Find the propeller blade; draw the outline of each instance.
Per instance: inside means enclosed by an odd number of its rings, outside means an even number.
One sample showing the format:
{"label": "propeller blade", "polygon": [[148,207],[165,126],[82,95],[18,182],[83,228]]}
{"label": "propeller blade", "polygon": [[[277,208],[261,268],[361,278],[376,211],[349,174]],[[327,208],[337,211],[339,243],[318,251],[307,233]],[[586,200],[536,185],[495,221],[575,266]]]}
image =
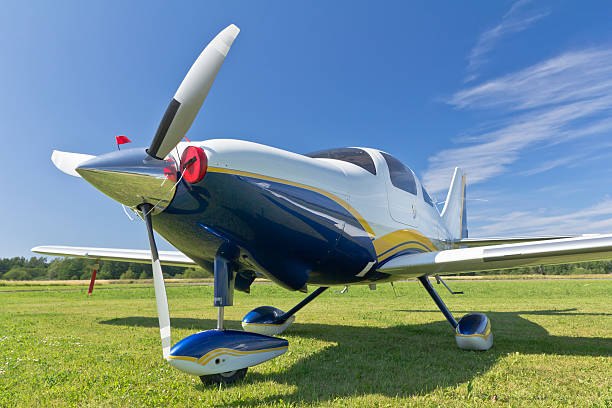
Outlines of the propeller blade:
{"label": "propeller blade", "polygon": [[176,92],[165,113],[160,123],[155,136],[148,150],[151,156],[162,159],[175,147],[186,134],[200,109],[229,50],[240,30],[237,26],[232,24],[219,33],[205,48],[192,66]]}
{"label": "propeller blade", "polygon": [[162,345],[163,357],[167,360],[170,353],[171,345],[171,337],[170,320],[167,297],[166,293],[164,280],[161,266],[153,232],[151,217],[152,204],[141,204],[141,210],[147,229],[151,251],[154,287],[156,302]]}

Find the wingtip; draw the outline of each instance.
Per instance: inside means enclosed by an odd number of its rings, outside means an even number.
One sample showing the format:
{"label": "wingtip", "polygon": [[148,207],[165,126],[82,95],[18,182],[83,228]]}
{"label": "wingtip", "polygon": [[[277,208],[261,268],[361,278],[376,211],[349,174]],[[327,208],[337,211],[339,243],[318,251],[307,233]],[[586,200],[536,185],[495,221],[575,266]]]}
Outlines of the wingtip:
{"label": "wingtip", "polygon": [[230,24],[226,29],[227,31],[234,35],[232,36],[235,38],[236,38],[240,31],[240,28],[234,24]]}
{"label": "wingtip", "polygon": [[58,167],[57,163],[59,159],[58,159],[60,154],[62,153],[61,151],[57,150],[54,149],[52,153],[51,158],[52,162]]}
{"label": "wingtip", "polygon": [[51,159],[54,165],[61,171],[69,175],[76,177],[81,178],[81,175],[77,173],[75,169],[81,164],[95,157],[95,156],[86,154],[65,152],[57,150],[54,150],[51,156]]}

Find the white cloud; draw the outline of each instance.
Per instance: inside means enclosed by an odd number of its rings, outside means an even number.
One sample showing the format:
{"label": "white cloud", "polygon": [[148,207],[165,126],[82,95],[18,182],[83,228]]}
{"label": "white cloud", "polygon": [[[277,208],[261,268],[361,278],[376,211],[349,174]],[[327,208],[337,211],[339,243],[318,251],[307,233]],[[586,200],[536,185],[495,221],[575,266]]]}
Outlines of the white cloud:
{"label": "white cloud", "polygon": [[582,159],[584,156],[584,154],[578,154],[576,155],[572,155],[542,162],[539,166],[519,173],[520,175],[524,175],[528,176],[537,174],[545,172],[555,168],[561,166],[572,164],[576,161]]}
{"label": "white cloud", "polygon": [[490,224],[478,227],[478,235],[483,236],[541,236],[564,235],[575,235],[585,233],[609,233],[612,229],[612,199],[607,198],[596,205],[564,214],[548,214],[544,211],[535,214],[522,211],[511,212],[497,217],[489,217]]}
{"label": "white cloud", "polygon": [[554,159],[541,162],[539,165],[531,169],[523,171],[517,174],[528,176],[545,172],[558,167],[564,166],[569,168],[573,168],[584,165],[588,163],[610,157],[612,154],[609,150],[611,146],[608,142],[607,143],[592,145],[585,149],[580,149],[581,151],[575,154],[572,154]]}
{"label": "white cloud", "polygon": [[[448,186],[448,179],[455,166],[463,167],[468,174],[470,184],[482,182],[507,171],[512,163],[516,162],[525,150],[544,145],[562,143],[593,135],[612,134],[612,49],[588,49],[563,54],[517,72],[457,92],[447,102],[458,109],[493,109],[492,114],[498,117],[486,125],[482,132],[461,138],[462,146],[441,151],[429,158],[429,164],[424,176],[424,184],[433,192],[444,191]],[[568,164],[575,151],[565,157],[558,157],[556,165]]]}
{"label": "white cloud", "polygon": [[496,26],[482,33],[473,49],[472,49],[468,58],[468,72],[471,74],[466,78],[466,82],[474,80],[478,75],[474,72],[485,62],[485,55],[492,50],[498,41],[504,36],[511,34],[520,32],[526,29],[535,22],[548,15],[550,13],[541,11],[530,15],[526,15],[523,9],[531,0],[519,0],[513,4],[509,11],[503,16],[501,22]]}
{"label": "white cloud", "polygon": [[515,73],[510,74],[458,92],[448,101],[451,105],[461,108],[506,108],[514,111],[534,108],[601,96],[608,95],[612,85],[611,68],[609,64],[612,59],[612,49],[588,49],[586,50],[566,53]]}

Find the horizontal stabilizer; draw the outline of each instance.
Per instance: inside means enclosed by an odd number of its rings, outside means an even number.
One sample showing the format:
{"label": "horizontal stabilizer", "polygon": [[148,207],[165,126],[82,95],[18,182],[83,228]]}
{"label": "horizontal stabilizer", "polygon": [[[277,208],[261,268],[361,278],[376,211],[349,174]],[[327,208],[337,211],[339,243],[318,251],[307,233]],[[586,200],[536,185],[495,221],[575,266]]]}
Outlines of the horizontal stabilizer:
{"label": "horizontal stabilizer", "polygon": [[[46,255],[76,257],[94,259],[151,264],[151,254],[150,250],[121,249],[109,248],[77,247],[65,246],[39,246],[32,248],[32,252]],[[159,251],[159,259],[162,265],[187,267],[196,265],[195,262],[179,251]]]}
{"label": "horizontal stabilizer", "polygon": [[583,236],[575,238],[559,239],[502,245],[494,245],[471,248],[463,248],[424,253],[403,255],[391,260],[378,269],[381,272],[397,275],[412,277],[434,274],[442,274],[465,273],[530,266],[559,264],[605,260],[612,259],[612,234],[602,235]]}
{"label": "horizontal stabilizer", "polygon": [[54,150],[51,157],[52,161],[57,168],[63,172],[67,174],[72,176],[82,178],[75,170],[79,165],[97,156],[85,154],[65,152]]}

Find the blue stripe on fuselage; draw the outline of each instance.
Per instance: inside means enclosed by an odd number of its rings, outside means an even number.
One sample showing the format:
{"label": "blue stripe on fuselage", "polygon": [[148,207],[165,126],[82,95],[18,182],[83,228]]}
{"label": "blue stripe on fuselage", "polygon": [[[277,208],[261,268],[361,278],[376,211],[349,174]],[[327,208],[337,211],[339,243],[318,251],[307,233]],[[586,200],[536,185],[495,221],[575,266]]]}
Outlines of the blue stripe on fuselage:
{"label": "blue stripe on fuselage", "polygon": [[228,241],[240,248],[249,259],[240,257],[237,261],[242,269],[253,269],[253,263],[264,269],[259,271],[283,286],[293,289],[299,289],[306,283],[325,285],[350,283],[364,280],[355,276],[367,263],[377,258],[371,239],[359,222],[348,210],[333,200],[315,191],[293,185],[241,175],[209,172],[200,183],[193,185],[181,182],[177,188],[175,198],[165,211],[153,217],[155,229],[177,248],[208,268],[221,244]]}

